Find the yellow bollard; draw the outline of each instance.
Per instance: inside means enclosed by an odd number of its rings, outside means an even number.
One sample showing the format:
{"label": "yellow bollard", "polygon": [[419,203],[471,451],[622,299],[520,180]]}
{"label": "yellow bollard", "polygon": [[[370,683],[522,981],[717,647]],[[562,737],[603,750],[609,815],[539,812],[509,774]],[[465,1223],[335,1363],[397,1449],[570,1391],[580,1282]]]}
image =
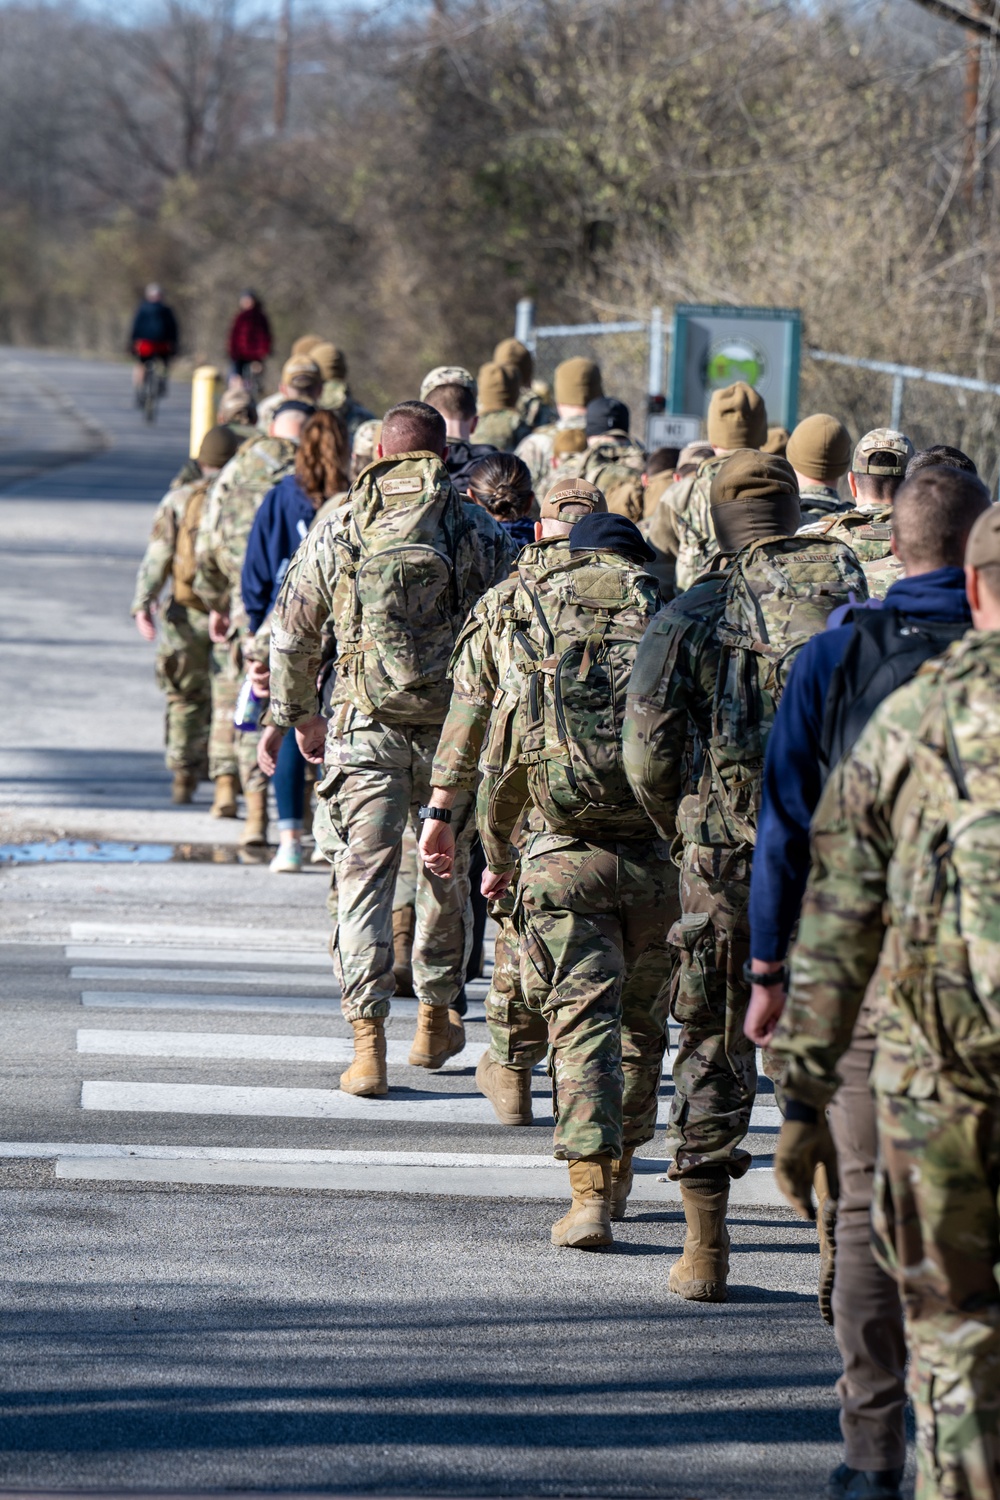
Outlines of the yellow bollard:
{"label": "yellow bollard", "polygon": [[222,392],[222,378],[218,370],[211,366],[201,366],[193,371],[191,392],[190,443],[190,456],[196,459],[204,436],[216,423],[216,415]]}

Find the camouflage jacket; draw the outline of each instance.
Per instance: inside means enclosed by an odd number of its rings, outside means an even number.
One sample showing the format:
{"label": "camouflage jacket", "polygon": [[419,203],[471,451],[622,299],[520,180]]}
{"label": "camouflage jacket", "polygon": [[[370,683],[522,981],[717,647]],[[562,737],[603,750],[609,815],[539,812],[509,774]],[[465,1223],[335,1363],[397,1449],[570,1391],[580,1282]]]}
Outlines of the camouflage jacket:
{"label": "camouflage jacket", "polygon": [[516,453],[526,464],[532,476],[533,485],[539,486],[550,473],[552,465],[554,436],[559,430],[585,430],[586,421],[585,414],[567,417],[537,428],[518,444]]}
{"label": "camouflage jacket", "polygon": [[706,569],[718,550],[711,513],[710,493],[712,479],[729,455],[717,455],[701,463],[696,474],[670,487],[664,494],[661,504],[669,504],[674,512],[673,523],[677,541],[675,580],[678,591],[687,590]]}
{"label": "camouflage jacket", "polygon": [[970,632],[880,705],[861,737],[833,774],[812,822],[812,866],[792,957],[789,1001],[772,1046],[781,1067],[780,1082],[792,1096],[822,1109],[837,1089],[836,1064],[848,1047],[868,983],[878,969],[879,979],[875,1011],[878,1042],[871,1084],[881,1094],[933,1099],[947,1086],[993,1100],[1000,1091],[1000,937],[998,806],[1000,802],[1000,632]]}
{"label": "camouflage jacket", "polygon": [[138,570],[131,610],[132,615],[148,610],[159,597],[172,573],[178,536],[189,501],[199,480],[195,480],[182,486],[171,487],[161,501],[155,516],[148,544]]}
{"label": "camouflage jacket", "polygon": [[357,430],[363,422],[374,420],[374,414],[354,399],[346,383],[342,381],[332,380],[325,383],[318,404],[320,408],[331,410],[341,417],[347,429],[349,439],[352,444]]}
{"label": "camouflage jacket", "polygon": [[492,445],[499,451],[514,452],[518,446],[531,433],[531,428],[526,424],[517,410],[502,409],[480,414],[478,418],[474,436],[477,443]]}
{"label": "camouflage jacket", "polygon": [[431,785],[443,788],[474,788],[478,778],[478,763],[497,691],[511,669],[513,636],[524,609],[517,610],[515,598],[523,576],[531,576],[555,563],[560,552],[568,555],[568,539],[562,536],[526,546],[518,556],[516,573],[487,591],[474,607],[458,639],[450,667],[453,693],[433,764]]}
{"label": "camouflage jacket", "polygon": [[862,564],[871,598],[883,599],[889,587],[903,576],[903,565],[891,554],[892,520],[892,506],[862,507],[847,510],[824,522],[809,528],[814,534],[835,537],[844,541],[854,550]]}
{"label": "camouflage jacket", "polygon": [[842,500],[836,488],[816,482],[800,488],[800,505],[803,527],[827,520],[832,516],[846,514],[852,509],[852,502]]}
{"label": "camouflage jacket", "polygon": [[[271,617],[271,714],[278,727],[291,728],[318,713],[316,681],[335,614],[335,594],[350,565],[352,508],[345,504],[320,525],[314,524],[293,558]],[[466,616],[486,591],[503,581],[510,573],[513,551],[505,533],[481,506],[462,500],[462,512],[469,525],[470,565],[454,612],[461,618]],[[368,715],[365,706],[354,697],[349,674],[339,669],[331,707],[354,708],[358,713]],[[336,737],[342,716],[333,713],[330,734]],[[424,455],[397,455],[399,461],[430,456]]]}
{"label": "camouflage jacket", "polygon": [[269,489],[293,469],[297,444],[289,438],[256,437],[245,443],[214,480],[204,508],[196,546],[197,566],[194,588],[212,610],[224,611],[239,603],[241,573],[249,537],[258,508]]}
{"label": "camouflage jacket", "polygon": [[558,422],[558,413],[543,397],[530,387],[521,387],[517,402],[517,412],[529,432],[534,431],[536,428]]}
{"label": "camouflage jacket", "polygon": [[188,485],[195,482],[202,477],[202,470],[199,461],[193,457],[188,457],[171,481],[169,488],[173,489]]}

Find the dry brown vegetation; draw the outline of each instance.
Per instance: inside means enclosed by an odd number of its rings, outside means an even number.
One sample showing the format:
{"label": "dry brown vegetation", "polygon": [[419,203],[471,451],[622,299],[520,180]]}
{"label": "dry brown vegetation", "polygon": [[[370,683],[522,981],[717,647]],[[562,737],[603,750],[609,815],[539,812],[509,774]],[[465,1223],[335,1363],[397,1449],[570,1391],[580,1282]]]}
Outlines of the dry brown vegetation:
{"label": "dry brown vegetation", "polygon": [[[350,352],[354,387],[373,405],[407,392],[431,362],[458,359],[475,366],[511,328],[515,299],[534,295],[542,320],[636,316],[683,299],[801,306],[808,344],[1000,381],[995,266],[1000,240],[986,80],[978,191],[964,191],[961,89],[965,38],[908,0],[811,3],[775,0],[449,0],[297,15],[290,120],[283,136],[273,134],[274,19],[225,0],[154,0],[130,20],[62,3],[0,8],[0,339],[120,350],[134,296],[150,275],[167,283],[191,354],[218,358],[236,290],[247,281],[261,289],[283,345],[307,327],[331,335]],[[966,446],[994,478],[996,400],[908,386],[905,421],[917,438]],[[805,361],[802,409],[833,409],[856,431],[888,416],[888,381]]]}

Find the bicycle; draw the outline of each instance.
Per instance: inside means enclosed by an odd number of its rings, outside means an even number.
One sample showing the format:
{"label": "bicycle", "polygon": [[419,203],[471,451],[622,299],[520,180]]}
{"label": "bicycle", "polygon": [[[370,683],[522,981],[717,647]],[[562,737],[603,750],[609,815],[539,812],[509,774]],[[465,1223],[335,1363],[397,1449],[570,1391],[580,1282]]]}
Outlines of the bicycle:
{"label": "bicycle", "polygon": [[151,356],[142,360],[143,368],[143,378],[138,390],[137,400],[147,423],[155,422],[159,400],[165,395],[167,389],[166,374],[166,363],[161,356]]}

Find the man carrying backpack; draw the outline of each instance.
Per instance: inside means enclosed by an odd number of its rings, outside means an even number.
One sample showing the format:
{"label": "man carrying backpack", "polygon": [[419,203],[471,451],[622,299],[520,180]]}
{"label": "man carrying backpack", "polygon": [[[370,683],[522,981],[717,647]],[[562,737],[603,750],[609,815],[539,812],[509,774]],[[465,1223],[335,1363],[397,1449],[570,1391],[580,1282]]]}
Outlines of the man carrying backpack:
{"label": "man carrying backpack", "polygon": [[[520,868],[517,915],[522,993],[527,1003],[546,1017],[556,1116],[554,1154],[569,1164],[572,1207],[552,1228],[552,1243],[584,1249],[610,1244],[613,1163],[628,1186],[632,1152],[653,1136],[665,1039],[665,999],[672,961],[665,937],[676,905],[676,879],[667,851],[631,793],[622,767],[620,739],[625,693],[636,648],[660,603],[655,582],[643,569],[651,553],[632,522],[597,512],[577,521],[569,536],[569,553],[521,583],[531,606],[515,639],[512,666],[496,696],[478,801],[480,830],[489,869],[483,886],[496,898],[508,888]],[[517,836],[527,809],[526,835]]]}
{"label": "man carrying backpack", "polygon": [[[448,476],[445,422],[437,412],[423,402],[405,402],[386,413],[376,459],[358,478],[345,505],[311,530],[292,562],[272,614],[270,678],[272,720],[281,728],[294,727],[307,760],[326,760],[326,776],[318,787],[318,839],[334,865],[340,908],[331,948],[345,1016],[354,1029],[355,1059],[340,1080],[345,1091],[366,1096],[387,1095],[385,1020],[393,993],[393,899],[406,822],[416,817],[450,821],[457,841],[454,869],[448,880],[432,875],[418,863],[412,973],[420,1010],[410,1064],[435,1069],[464,1047],[464,1028],[453,1008],[462,986],[472,938],[466,922],[469,854],[474,833],[473,793],[465,790],[448,811],[428,808],[431,764],[451,693],[448,664],[465,617],[481,595],[510,572],[511,551],[505,535],[483,508],[462,499]],[[329,726],[319,712],[316,684],[327,627],[336,637],[338,652]]]}
{"label": "man carrying backpack", "polygon": [[819,1162],[836,1171],[836,1157],[824,1114],[839,1085],[838,1066],[850,1047],[866,993],[877,972],[877,1039],[870,1081],[875,1095],[879,1158],[874,1210],[875,1252],[898,1285],[905,1309],[910,1358],[908,1384],[917,1420],[918,1496],[923,1500],[995,1500],[1000,1493],[1000,1241],[1000,782],[997,721],[1000,698],[1000,509],[991,506],[975,521],[966,550],[966,585],[974,629],[881,704],[853,747],[833,773],[812,822],[812,864],[793,955],[789,1001],[772,1044],[789,1103],[775,1158],[775,1174],[788,1200],[804,1217],[812,1217],[812,1178]]}
{"label": "man carrying backpack", "polygon": [[[731,1178],[744,1175],[752,1159],[742,1148],[756,1091],[756,1054],[742,1029],[750,989],[743,970],[750,953],[746,906],[765,748],[791,659],[837,605],[867,592],[855,555],[842,542],[795,536],[800,518],[796,478],[786,459],[744,449],[730,456],[711,478],[711,526],[721,553],[709,573],[658,616],[639,649],[630,687],[624,734],[625,765],[632,787],[663,838],[681,840],[681,918],[670,935],[681,960],[670,1008],[683,1029],[674,1067],[675,1092],[667,1134],[672,1179],[679,1181],[688,1231],[682,1259],[670,1270],[670,1290],[690,1300],[725,1301],[729,1241],[725,1220]],[[689,739],[693,741],[687,796],[684,782]]]}
{"label": "man carrying backpack", "polygon": [[[913,677],[924,661],[945,651],[971,624],[962,565],[971,528],[989,504],[989,495],[976,476],[941,466],[920,471],[899,490],[893,505],[892,552],[906,575],[888,589],[882,609],[857,609],[850,623],[815,636],[798,655],[769,740],[750,894],[751,965],[756,975],[745,1027],[756,1045],[769,1045],[785,1004],[785,957],[809,871],[809,827],[827,777],[856,741],[880,702]],[[868,1083],[876,1045],[871,1005],[865,1005],[839,1070],[843,1083],[830,1109],[830,1126],[838,1153],[840,1194],[836,1203],[836,1277],[834,1273],[832,1208],[818,1186],[822,1249],[820,1307],[835,1331],[845,1370],[839,1385],[846,1460],[830,1479],[829,1494],[864,1500],[898,1496],[905,1458],[903,1312],[894,1281],[876,1263],[870,1248],[870,1215],[876,1151],[875,1103]]]}

